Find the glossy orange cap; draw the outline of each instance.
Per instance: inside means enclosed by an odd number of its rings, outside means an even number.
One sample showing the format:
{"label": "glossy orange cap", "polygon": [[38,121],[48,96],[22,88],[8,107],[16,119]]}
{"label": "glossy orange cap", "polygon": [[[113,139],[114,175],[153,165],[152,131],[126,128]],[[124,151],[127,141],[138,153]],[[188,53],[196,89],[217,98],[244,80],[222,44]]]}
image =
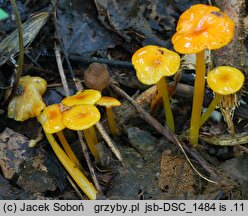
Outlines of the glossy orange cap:
{"label": "glossy orange cap", "polygon": [[243,73],[239,70],[235,68],[227,66],[220,66],[210,71],[207,76],[207,82],[210,88],[215,92],[222,95],[227,95],[232,94],[240,90],[243,85],[244,81],[244,77]]}
{"label": "glossy orange cap", "polygon": [[91,127],[99,121],[101,116],[99,111],[95,106],[91,105],[75,105],[68,110],[64,112],[63,113],[63,122],[67,128],[74,130],[84,130]]}
{"label": "glossy orange cap", "polygon": [[166,76],[170,76],[175,74],[179,68],[180,66],[180,56],[176,53],[165,48],[151,45],[148,45],[136,51],[132,57],[132,64],[133,64],[136,71],[137,77],[141,83],[149,85],[154,84],[156,84],[162,77]]}
{"label": "glossy orange cap", "polygon": [[176,32],[172,38],[172,42],[176,51],[183,54],[190,54],[199,52],[205,49],[218,49],[226,45],[230,42],[234,35],[234,22],[225,14],[221,12],[219,8],[202,4],[197,4],[192,6],[181,15],[178,22]]}
{"label": "glossy orange cap", "polygon": [[75,95],[69,96],[65,98],[62,100],[62,104],[67,105],[65,106],[70,106],[82,104],[89,105],[94,105],[101,97],[101,93],[99,91],[91,89],[87,89],[87,90],[77,92]]}
{"label": "glossy orange cap", "polygon": [[38,119],[39,121],[42,125],[45,132],[51,134],[55,133],[64,129],[65,127],[65,125],[63,123],[62,113],[61,113],[59,104],[52,104],[54,105],[47,106],[39,116]]}

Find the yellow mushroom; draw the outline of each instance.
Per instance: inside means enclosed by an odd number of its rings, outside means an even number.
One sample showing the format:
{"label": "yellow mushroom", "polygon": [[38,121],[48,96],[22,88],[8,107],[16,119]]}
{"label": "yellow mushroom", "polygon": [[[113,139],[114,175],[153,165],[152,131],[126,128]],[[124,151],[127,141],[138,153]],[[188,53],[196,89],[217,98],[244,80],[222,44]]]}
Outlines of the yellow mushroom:
{"label": "yellow mushroom", "polygon": [[221,12],[219,8],[212,6],[201,4],[197,4],[192,6],[181,15],[178,22],[176,32],[172,38],[172,42],[176,51],[183,54],[191,54],[196,53],[196,74],[194,87],[194,91],[193,102],[190,126],[190,143],[193,145],[197,145],[199,132],[202,107],[204,94],[205,80],[205,58],[204,49],[218,49],[226,45],[230,42],[233,37],[234,33],[234,23],[228,16]]}
{"label": "yellow mushroom", "polygon": [[[97,90],[92,89],[88,89],[86,90],[80,91],[75,94],[76,95],[69,96],[65,98],[62,100],[62,104],[67,105],[65,106],[81,105],[79,104],[86,105],[94,105],[101,97],[101,92]],[[93,126],[88,129],[84,130],[84,135],[85,133],[87,137],[85,137],[87,142],[91,147],[90,149],[96,152],[96,150],[94,146],[95,144],[99,143],[98,142],[94,126]],[[94,143],[94,145],[93,145],[92,143]]]}
{"label": "yellow mushroom", "polygon": [[111,108],[116,107],[121,105],[121,102],[115,98],[106,96],[103,96],[96,104],[100,106],[104,106],[106,108],[106,112],[109,126],[110,130],[110,131],[112,135],[113,136],[117,135],[117,129],[115,120],[113,110],[113,109]]}
{"label": "yellow mushroom", "polygon": [[101,116],[99,111],[95,106],[91,105],[74,105],[68,110],[64,112],[63,113],[63,122],[66,127],[72,130],[83,130],[86,140],[91,151],[96,160],[97,158],[98,160],[99,156],[98,153],[95,147],[95,145],[91,136],[89,129],[99,121]]}
{"label": "yellow mushroom", "polygon": [[223,95],[227,95],[232,94],[240,90],[243,85],[244,81],[244,77],[243,73],[239,70],[233,67],[227,66],[219,66],[209,72],[207,76],[207,82],[209,87],[215,92],[215,96],[204,114],[202,115],[200,124],[203,125],[209,117],[216,107],[217,105],[220,101]]}
{"label": "yellow mushroom", "polygon": [[148,85],[157,84],[158,90],[162,97],[164,103],[164,107],[167,125],[173,132],[175,131],[174,120],[170,104],[170,101],[165,77],[174,75],[178,71],[180,64],[180,56],[176,53],[165,48],[156,46],[149,45],[142,48],[136,51],[132,57],[132,63],[136,71],[137,77],[139,80],[141,82]]}
{"label": "yellow mushroom", "polygon": [[81,169],[82,169],[80,163],[72,150],[69,145],[62,131],[65,127],[64,123],[63,122],[63,118],[61,110],[59,104],[52,104],[54,105],[47,106],[43,111],[37,118],[40,123],[42,124],[43,128],[44,131],[49,134],[53,134],[56,133],[66,153],[75,165]]}
{"label": "yellow mushroom", "polygon": [[[18,121],[23,121],[36,116],[39,120],[39,115],[41,114],[41,116],[40,120],[44,125],[48,119],[49,125],[46,125],[46,129],[50,132],[55,132],[65,127],[59,122],[54,123],[53,120],[62,120],[58,110],[58,107],[55,105],[42,113],[41,113],[46,107],[46,106],[42,99],[42,96],[46,90],[47,84],[45,80],[39,77],[24,76],[20,80],[20,85],[22,89],[22,93],[18,96],[15,96],[10,102],[8,108],[8,116]],[[74,180],[86,195],[91,199],[96,199],[97,192],[92,183],[91,184],[81,171],[64,152],[60,147],[56,141],[51,133],[44,131],[45,134],[50,144],[60,161]],[[46,112],[48,114],[46,117]],[[60,141],[63,143],[63,140]]]}
{"label": "yellow mushroom", "polygon": [[62,104],[67,105],[65,106],[70,106],[82,104],[89,105],[94,105],[101,97],[101,93],[99,91],[91,89],[87,89],[87,90],[77,92],[75,95],[69,96],[65,98],[62,100]]}
{"label": "yellow mushroom", "polygon": [[20,95],[16,96],[13,97],[8,106],[8,116],[9,118],[13,118],[17,121],[24,121],[30,118],[37,117],[46,106],[42,98],[42,96],[45,92],[47,87],[47,81],[39,77],[24,76],[20,78],[20,82],[19,83],[21,91]]}

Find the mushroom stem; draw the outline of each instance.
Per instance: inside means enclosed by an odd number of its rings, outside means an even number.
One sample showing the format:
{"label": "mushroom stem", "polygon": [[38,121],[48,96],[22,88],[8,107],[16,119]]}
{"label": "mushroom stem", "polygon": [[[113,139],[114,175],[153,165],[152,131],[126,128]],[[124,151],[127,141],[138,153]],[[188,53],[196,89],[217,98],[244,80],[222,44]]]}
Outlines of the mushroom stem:
{"label": "mushroom stem", "polygon": [[214,98],[211,103],[207,109],[201,117],[200,124],[200,128],[203,125],[210,116],[211,114],[215,109],[217,105],[220,101],[222,99],[223,95],[216,93]]}
{"label": "mushroom stem", "polygon": [[99,159],[99,155],[97,149],[96,149],[94,141],[89,129],[84,129],[86,130],[83,130],[84,135],[88,146],[92,154],[97,161]]}
{"label": "mushroom stem", "polygon": [[201,117],[201,113],[204,95],[205,79],[205,59],[204,50],[197,53],[196,54],[196,74],[194,88],[193,102],[191,118],[190,127],[190,144],[194,146],[198,144],[198,140],[200,125]]}
{"label": "mushroom stem", "polygon": [[95,188],[92,183],[90,183],[86,177],[84,175],[75,165],[71,160],[60,147],[56,141],[53,135],[45,132],[46,137],[58,158],[68,172],[72,177],[77,184],[88,197],[88,198],[92,200],[96,199],[96,196],[97,192]]}
{"label": "mushroom stem", "polygon": [[166,118],[166,122],[170,130],[171,129],[174,133],[175,131],[174,120],[172,110],[170,104],[170,100],[168,92],[167,84],[165,76],[164,78],[162,77],[158,82],[157,84],[158,90],[162,97],[164,106],[165,114]]}
{"label": "mushroom stem", "polygon": [[110,131],[112,135],[112,136],[116,136],[117,134],[117,130],[116,123],[114,117],[114,115],[112,107],[108,108],[106,106],[106,111],[108,123],[109,125]]}
{"label": "mushroom stem", "polygon": [[94,126],[93,126],[89,128],[90,133],[95,144],[99,143],[98,142],[97,136],[95,130]]}
{"label": "mushroom stem", "polygon": [[82,167],[79,161],[76,156],[72,150],[65,137],[62,131],[60,131],[56,133],[66,153],[71,160],[78,168],[82,170]]}

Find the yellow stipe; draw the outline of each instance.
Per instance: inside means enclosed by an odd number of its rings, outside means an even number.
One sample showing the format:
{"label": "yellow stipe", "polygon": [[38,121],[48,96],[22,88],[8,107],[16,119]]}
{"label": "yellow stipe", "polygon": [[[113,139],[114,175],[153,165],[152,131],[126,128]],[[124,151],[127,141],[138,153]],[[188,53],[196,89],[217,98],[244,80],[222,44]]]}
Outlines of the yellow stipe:
{"label": "yellow stipe", "polygon": [[162,97],[163,101],[165,114],[166,118],[166,122],[170,130],[173,130],[171,131],[175,132],[174,120],[172,111],[170,103],[170,99],[169,97],[167,85],[166,80],[165,78],[161,78],[157,84],[158,90]]}
{"label": "yellow stipe", "polygon": [[76,183],[88,197],[89,199],[94,200],[96,199],[97,191],[92,183],[88,181],[88,180],[84,175],[71,160],[60,147],[56,141],[52,134],[49,134],[45,132],[46,137],[58,158],[59,160],[71,176]]}
{"label": "yellow stipe", "polygon": [[65,137],[62,131],[60,131],[56,133],[66,153],[75,165],[82,170],[82,167],[76,156],[72,150]]}
{"label": "yellow stipe", "polygon": [[202,116],[201,115],[200,127],[204,124],[211,115],[212,113],[215,109],[218,104],[222,98],[223,96],[219,94],[216,94],[214,98],[209,106]]}
{"label": "yellow stipe", "polygon": [[198,144],[200,124],[202,106],[203,102],[204,95],[205,79],[205,63],[204,50],[196,54],[196,74],[194,87],[194,91],[193,102],[191,118],[190,127],[190,144],[194,146]]}
{"label": "yellow stipe", "polygon": [[90,130],[88,129],[84,129],[86,130],[83,130],[84,135],[88,146],[91,152],[95,159],[96,160],[100,159],[99,158],[99,155],[95,146],[95,144],[92,136],[91,135]]}
{"label": "yellow stipe", "polygon": [[116,136],[117,134],[117,130],[116,123],[114,118],[114,114],[112,108],[106,108],[106,110],[107,118],[111,134],[113,135],[111,136]]}
{"label": "yellow stipe", "polygon": [[89,129],[90,133],[95,144],[99,143],[98,142],[97,136],[95,131],[94,126],[91,126]]}

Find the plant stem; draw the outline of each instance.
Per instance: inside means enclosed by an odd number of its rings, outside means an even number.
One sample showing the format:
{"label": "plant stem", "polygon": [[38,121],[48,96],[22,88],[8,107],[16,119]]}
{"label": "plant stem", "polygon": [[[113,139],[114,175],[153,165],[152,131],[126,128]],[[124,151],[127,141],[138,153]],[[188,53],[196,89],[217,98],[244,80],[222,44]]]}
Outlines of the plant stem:
{"label": "plant stem", "polygon": [[117,128],[116,123],[114,117],[113,109],[110,107],[111,108],[106,108],[106,110],[107,118],[111,134],[113,135],[111,136],[116,136],[117,134]]}
{"label": "plant stem", "polygon": [[91,135],[90,130],[88,129],[84,129],[86,130],[83,130],[84,135],[88,146],[91,152],[95,159],[96,160],[100,159],[99,158],[99,155],[95,146],[95,144],[92,136]]}
{"label": "plant stem", "polygon": [[207,109],[201,117],[200,124],[200,128],[203,125],[210,116],[211,114],[215,109],[218,104],[222,98],[223,96],[219,94],[216,93],[215,97],[214,98],[211,103]]}
{"label": "plant stem", "polygon": [[73,179],[86,195],[92,200],[96,199],[96,196],[97,192],[95,188],[92,183],[90,183],[86,177],[84,175],[75,165],[60,147],[56,141],[52,134],[49,134],[45,132],[46,137],[58,158],[68,172],[72,177]]}
{"label": "plant stem", "polygon": [[63,86],[65,93],[66,96],[69,96],[70,94],[69,89],[66,78],[64,71],[62,62],[61,57],[60,49],[59,45],[56,44],[58,43],[54,43],[54,49],[57,63],[58,69],[60,76]]}
{"label": "plant stem", "polygon": [[65,137],[62,131],[57,132],[56,134],[58,137],[65,151],[68,156],[77,167],[82,170],[82,167],[76,156],[72,150]]}
{"label": "plant stem", "polygon": [[162,97],[164,106],[165,114],[166,118],[166,122],[170,130],[171,128],[172,132],[175,132],[174,120],[172,111],[170,103],[170,99],[169,97],[167,85],[166,80],[166,78],[161,78],[157,84],[158,90]]}
{"label": "plant stem", "polygon": [[[92,163],[90,159],[90,155],[89,154],[88,149],[85,142],[84,142],[82,138],[83,134],[81,131],[77,131],[79,139],[82,149],[83,153],[87,163],[88,167],[90,171],[91,176],[97,189],[99,194],[102,194],[102,190],[100,184],[97,179],[95,171]],[[69,89],[66,78],[64,72],[61,57],[59,45],[55,44],[54,49],[57,63],[63,86],[66,96],[69,96],[70,94]],[[76,84],[77,90],[81,90],[82,89],[77,89],[81,86]],[[56,16],[54,17],[55,23],[57,22]]]}
{"label": "plant stem", "polygon": [[191,118],[190,127],[190,144],[194,146],[198,144],[199,134],[200,125],[201,113],[204,95],[205,79],[205,61],[204,50],[196,54],[196,75],[195,79],[194,88],[193,102]]}
{"label": "plant stem", "polygon": [[24,49],[23,36],[21,19],[19,14],[17,6],[15,0],[10,0],[14,11],[17,24],[18,31],[19,45],[19,53],[18,66],[14,83],[10,94],[2,106],[7,107],[9,103],[15,94],[19,83],[19,81],[21,77],[23,68],[24,60]]}

